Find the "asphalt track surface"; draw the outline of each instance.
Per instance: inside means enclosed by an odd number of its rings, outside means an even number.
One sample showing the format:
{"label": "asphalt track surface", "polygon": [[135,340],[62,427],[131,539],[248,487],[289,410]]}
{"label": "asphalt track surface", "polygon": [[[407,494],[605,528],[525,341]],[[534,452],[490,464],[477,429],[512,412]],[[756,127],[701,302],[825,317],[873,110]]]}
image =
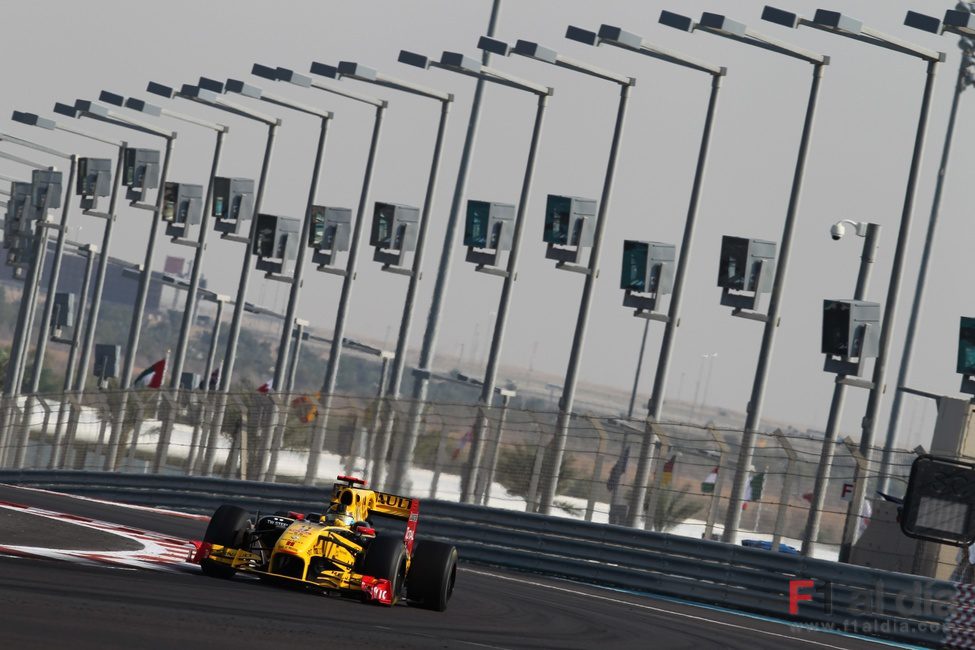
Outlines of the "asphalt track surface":
{"label": "asphalt track surface", "polygon": [[[376,648],[559,648],[600,649],[647,648],[836,649],[887,648],[885,643],[822,632],[799,630],[779,622],[556,580],[480,567],[463,567],[447,611],[442,613],[401,606],[387,608],[266,585],[244,575],[228,581],[206,578],[191,564],[181,571],[165,572],[95,566],[47,560],[0,556],[0,647],[13,649],[194,648],[218,649],[307,647]],[[200,539],[206,524],[202,521],[96,503],[53,494],[0,486],[0,500],[104,520],[189,539]],[[0,543],[14,543],[4,537],[13,534],[0,518]],[[37,537],[29,542],[39,546],[49,534],[40,523]],[[15,532],[21,545],[29,538],[21,525]],[[71,533],[60,526],[56,530],[58,537]]]}

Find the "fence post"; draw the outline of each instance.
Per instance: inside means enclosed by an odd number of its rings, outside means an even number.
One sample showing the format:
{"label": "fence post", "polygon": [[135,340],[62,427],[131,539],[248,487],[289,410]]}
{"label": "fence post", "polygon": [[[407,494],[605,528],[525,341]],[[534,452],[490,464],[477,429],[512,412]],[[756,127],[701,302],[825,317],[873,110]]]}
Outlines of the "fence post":
{"label": "fence post", "polygon": [[707,540],[712,540],[714,524],[718,514],[721,490],[723,483],[725,460],[729,455],[730,449],[726,442],[714,431],[713,427],[706,428],[719,449],[718,471],[707,519],[703,538]]}
{"label": "fence post", "polygon": [[536,423],[537,432],[536,447],[536,451],[526,496],[526,512],[535,512],[537,507],[537,494],[540,476],[545,455],[545,448],[542,444],[543,434],[541,425]]}
{"label": "fence post", "polygon": [[791,495],[796,464],[797,454],[791,444],[781,430],[777,429],[772,433],[788,457],[788,460],[773,531],[773,537],[771,547],[771,551],[778,552],[787,513],[789,499]]}
{"label": "fence post", "polygon": [[605,447],[606,435],[605,429],[596,417],[591,416],[587,418],[590,422],[598,435],[598,441],[592,476],[590,482],[589,491],[585,513],[585,521],[591,522],[595,507],[597,486],[599,485],[602,472],[604,447]]}
{"label": "fence post", "polygon": [[663,432],[661,427],[655,422],[649,422],[655,446],[653,471],[654,481],[646,501],[647,507],[647,512],[644,518],[644,530],[655,530],[654,518],[660,491],[662,487],[663,476],[662,465],[667,462],[667,457],[675,447],[674,442],[670,435]]}
{"label": "fence post", "polygon": [[[844,444],[856,463],[854,478],[853,503],[865,503],[863,496],[868,478],[866,474],[869,462],[860,451],[858,445],[848,436],[843,439]],[[852,547],[857,537],[857,530],[862,511],[846,517],[845,520],[842,541],[838,558],[840,562],[849,563]]]}

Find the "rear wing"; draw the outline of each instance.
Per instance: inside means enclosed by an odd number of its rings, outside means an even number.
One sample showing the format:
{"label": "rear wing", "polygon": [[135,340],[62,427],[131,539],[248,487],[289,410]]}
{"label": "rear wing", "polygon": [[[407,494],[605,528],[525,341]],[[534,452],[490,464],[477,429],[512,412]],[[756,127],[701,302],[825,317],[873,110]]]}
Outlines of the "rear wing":
{"label": "rear wing", "polygon": [[375,506],[370,510],[377,514],[407,521],[406,531],[404,537],[404,541],[408,554],[412,555],[419,510],[419,499],[411,498],[375,491]]}

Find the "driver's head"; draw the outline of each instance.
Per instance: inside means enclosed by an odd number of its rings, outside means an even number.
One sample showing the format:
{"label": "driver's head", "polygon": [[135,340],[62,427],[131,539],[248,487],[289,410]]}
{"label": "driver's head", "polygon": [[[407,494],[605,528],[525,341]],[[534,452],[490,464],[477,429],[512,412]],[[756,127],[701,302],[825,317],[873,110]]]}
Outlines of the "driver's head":
{"label": "driver's head", "polygon": [[355,520],[352,515],[348,513],[346,506],[341,504],[333,504],[329,509],[325,517],[325,524],[351,527]]}

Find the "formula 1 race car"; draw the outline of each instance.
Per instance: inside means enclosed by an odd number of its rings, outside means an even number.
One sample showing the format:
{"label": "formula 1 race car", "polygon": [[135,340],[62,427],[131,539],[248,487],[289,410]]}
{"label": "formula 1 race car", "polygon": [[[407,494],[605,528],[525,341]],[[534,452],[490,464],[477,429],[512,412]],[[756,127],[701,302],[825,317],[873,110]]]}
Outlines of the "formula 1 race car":
{"label": "formula 1 race car", "polygon": [[[231,505],[221,505],[214,513],[192,560],[200,565],[203,573],[211,577],[230,578],[238,571],[257,575],[261,579],[307,587],[323,592],[355,597],[389,606],[401,601],[440,612],[445,609],[454,587],[458,554],[454,546],[436,541],[415,539],[419,508],[419,500],[366,489],[364,480],[340,475],[333,487],[327,511],[323,514],[279,513],[258,516],[253,522],[245,509]],[[378,533],[369,520],[374,515],[407,521],[405,535]]]}

